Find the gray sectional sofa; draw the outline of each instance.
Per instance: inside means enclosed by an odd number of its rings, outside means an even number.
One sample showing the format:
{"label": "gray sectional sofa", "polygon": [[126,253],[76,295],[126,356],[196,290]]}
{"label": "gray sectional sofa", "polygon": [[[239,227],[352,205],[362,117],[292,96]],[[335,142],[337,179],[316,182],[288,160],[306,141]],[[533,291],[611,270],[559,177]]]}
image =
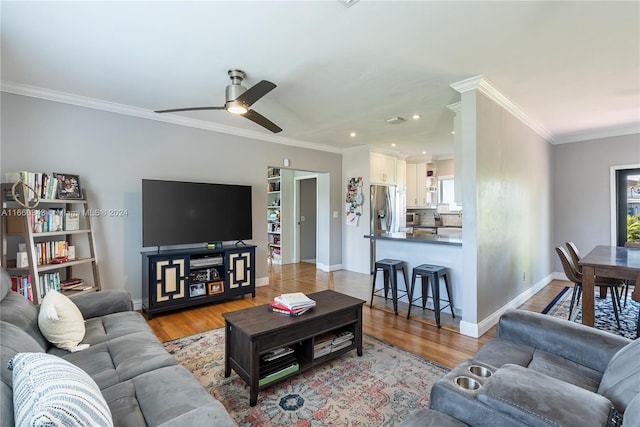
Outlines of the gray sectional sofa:
{"label": "gray sectional sofa", "polygon": [[430,409],[417,412],[403,423],[403,427],[434,426],[580,426],[613,426],[640,427],[640,338],[634,341],[565,320],[522,310],[509,310],[501,317],[497,329],[497,338],[487,343],[470,359],[462,363],[434,384],[431,391]]}
{"label": "gray sectional sofa", "polygon": [[18,353],[36,353],[43,352],[56,355],[80,368],[94,380],[107,403],[115,426],[184,426],[199,425],[236,426],[223,405],[212,397],[191,374],[187,369],[179,365],[172,356],[168,354],[140,314],[132,310],[133,306],[128,292],[111,290],[74,297],[73,301],[80,310],[85,320],[86,333],[83,343],[91,344],[87,349],[72,353],[52,346],[41,333],[38,327],[38,307],[33,305],[20,295],[10,290],[11,283],[7,273],[2,269],[0,301],[0,369],[2,382],[0,402],[1,426],[14,426],[12,371],[7,368],[8,362]]}

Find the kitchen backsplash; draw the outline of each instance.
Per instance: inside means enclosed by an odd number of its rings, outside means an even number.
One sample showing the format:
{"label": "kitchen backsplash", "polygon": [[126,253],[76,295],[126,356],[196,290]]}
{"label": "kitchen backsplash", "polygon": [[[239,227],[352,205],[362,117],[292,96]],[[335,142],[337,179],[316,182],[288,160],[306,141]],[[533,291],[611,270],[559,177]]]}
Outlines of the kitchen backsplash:
{"label": "kitchen backsplash", "polygon": [[420,226],[424,226],[431,227],[438,225],[452,227],[462,227],[462,212],[446,213],[440,214],[441,224],[436,224],[434,214],[436,213],[436,209],[407,209],[411,212],[415,212],[419,214],[420,222]]}

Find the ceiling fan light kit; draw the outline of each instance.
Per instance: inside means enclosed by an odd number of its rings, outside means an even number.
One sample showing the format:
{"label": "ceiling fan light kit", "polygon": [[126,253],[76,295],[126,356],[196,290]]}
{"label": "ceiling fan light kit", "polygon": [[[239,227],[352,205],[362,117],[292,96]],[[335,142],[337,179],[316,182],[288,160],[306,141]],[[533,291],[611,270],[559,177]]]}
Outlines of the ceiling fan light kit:
{"label": "ceiling fan light kit", "polygon": [[277,87],[274,83],[264,80],[260,81],[255,85],[248,89],[241,84],[246,75],[242,70],[232,69],[227,72],[231,80],[231,84],[226,87],[225,94],[225,106],[197,107],[192,107],[162,110],[156,110],[155,113],[164,113],[184,111],[207,110],[225,110],[234,114],[240,115],[269,130],[274,133],[282,132],[282,129],[256,111],[249,108],[253,104],[264,96],[269,92]]}

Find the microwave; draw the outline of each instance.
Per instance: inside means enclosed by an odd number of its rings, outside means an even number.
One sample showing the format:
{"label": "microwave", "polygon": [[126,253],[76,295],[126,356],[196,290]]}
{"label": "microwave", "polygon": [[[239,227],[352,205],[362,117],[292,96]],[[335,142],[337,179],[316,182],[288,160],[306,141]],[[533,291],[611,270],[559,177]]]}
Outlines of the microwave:
{"label": "microwave", "polygon": [[407,212],[406,215],[406,224],[407,226],[414,225],[419,225],[420,223],[419,217],[419,213],[413,212]]}

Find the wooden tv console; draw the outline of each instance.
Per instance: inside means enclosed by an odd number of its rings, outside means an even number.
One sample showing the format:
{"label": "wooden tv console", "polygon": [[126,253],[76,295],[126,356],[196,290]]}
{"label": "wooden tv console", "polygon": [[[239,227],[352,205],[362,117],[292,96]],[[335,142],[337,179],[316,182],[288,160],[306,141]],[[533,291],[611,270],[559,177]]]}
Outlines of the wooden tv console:
{"label": "wooden tv console", "polygon": [[[309,369],[354,349],[362,357],[362,308],[365,301],[330,290],[327,290],[307,295],[316,302],[316,307],[298,317],[293,317],[269,311],[268,304],[221,314],[225,319],[225,377],[229,377],[232,369],[250,386],[250,406],[256,405],[259,389]],[[270,381],[261,381],[260,374],[261,357],[273,350],[283,347],[289,347],[295,350],[294,354],[300,369]],[[349,332],[353,334],[352,343],[322,356],[313,355],[316,338],[328,332]]]}
{"label": "wooden tv console", "polygon": [[156,313],[219,301],[250,293],[255,297],[255,245],[247,245],[239,246],[231,245],[216,249],[201,248],[146,252],[142,252],[142,273],[143,277],[142,294],[142,307],[150,320]]}

